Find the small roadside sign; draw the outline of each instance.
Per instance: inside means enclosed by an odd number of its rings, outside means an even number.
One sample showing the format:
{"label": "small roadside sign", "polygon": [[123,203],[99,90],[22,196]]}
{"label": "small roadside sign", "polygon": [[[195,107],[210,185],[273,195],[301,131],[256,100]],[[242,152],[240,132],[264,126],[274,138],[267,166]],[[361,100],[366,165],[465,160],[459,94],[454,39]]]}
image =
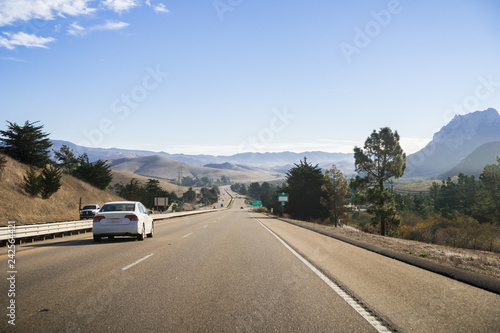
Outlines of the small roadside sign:
{"label": "small roadside sign", "polygon": [[278,195],[278,201],[284,203],[284,202],[288,202],[289,195],[287,194],[289,193],[281,193],[279,194]]}

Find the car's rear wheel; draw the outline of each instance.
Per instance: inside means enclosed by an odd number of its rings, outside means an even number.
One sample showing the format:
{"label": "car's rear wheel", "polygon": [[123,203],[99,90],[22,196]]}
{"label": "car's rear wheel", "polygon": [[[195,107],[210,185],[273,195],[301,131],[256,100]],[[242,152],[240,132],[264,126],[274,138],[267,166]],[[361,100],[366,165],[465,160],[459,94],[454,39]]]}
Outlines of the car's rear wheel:
{"label": "car's rear wheel", "polygon": [[154,223],[152,221],[151,229],[151,231],[148,235],[147,233],[147,237],[152,238],[154,233]]}
{"label": "car's rear wheel", "polygon": [[145,238],[145,227],[144,224],[142,230],[141,234],[138,235],[137,238],[139,241],[143,241]]}
{"label": "car's rear wheel", "polygon": [[94,242],[100,242],[101,241],[101,237],[96,235],[94,235],[93,238]]}

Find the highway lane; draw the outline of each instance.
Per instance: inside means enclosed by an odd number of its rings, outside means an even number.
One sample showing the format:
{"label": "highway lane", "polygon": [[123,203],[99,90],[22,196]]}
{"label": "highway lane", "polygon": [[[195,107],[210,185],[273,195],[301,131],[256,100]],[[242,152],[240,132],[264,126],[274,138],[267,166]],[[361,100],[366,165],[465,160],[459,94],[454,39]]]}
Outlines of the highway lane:
{"label": "highway lane", "polygon": [[[94,243],[88,234],[17,246],[16,303],[16,331],[27,332],[125,331],[216,332],[306,331],[325,332],[339,331],[374,332],[374,328],[264,228],[244,210],[240,210],[241,200],[231,210],[209,213],[197,216],[156,223],[155,236],[142,242],[124,238]],[[2,331],[13,330],[4,315]],[[7,297],[1,297],[1,309],[7,309]],[[1,291],[5,295],[8,287],[4,278]],[[3,247],[1,254],[6,255]]]}
{"label": "highway lane", "polygon": [[379,313],[400,329],[409,332],[500,332],[500,295],[489,292],[419,268],[400,262],[308,230],[259,214],[251,214],[292,245],[335,280],[340,282],[348,289],[370,306],[372,310]]}

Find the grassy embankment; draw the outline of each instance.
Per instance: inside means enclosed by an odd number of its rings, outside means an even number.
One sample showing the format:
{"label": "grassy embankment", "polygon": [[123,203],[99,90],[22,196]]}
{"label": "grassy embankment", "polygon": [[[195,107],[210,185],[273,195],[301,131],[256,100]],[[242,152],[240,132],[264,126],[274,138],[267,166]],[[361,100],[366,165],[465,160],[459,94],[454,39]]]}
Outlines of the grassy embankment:
{"label": "grassy embankment", "polygon": [[97,204],[101,205],[106,202],[116,200],[124,200],[118,196],[98,189],[69,175],[63,175],[61,181],[62,187],[48,199],[43,199],[39,196],[35,197],[28,196],[23,189],[23,178],[30,167],[20,163],[6,156],[7,162],[0,176],[0,226],[7,226],[7,221],[15,221],[17,225],[78,220],[79,220],[79,202],[81,197],[82,204]]}

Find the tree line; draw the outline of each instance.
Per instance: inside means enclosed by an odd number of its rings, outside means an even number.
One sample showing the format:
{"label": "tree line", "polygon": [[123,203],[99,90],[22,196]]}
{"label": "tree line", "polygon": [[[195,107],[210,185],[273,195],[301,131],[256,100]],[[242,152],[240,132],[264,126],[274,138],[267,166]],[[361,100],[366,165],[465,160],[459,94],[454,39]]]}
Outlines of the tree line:
{"label": "tree line", "polygon": [[497,158],[497,164],[486,165],[482,173],[478,178],[460,173],[455,179],[449,178],[440,182],[433,182],[429,190],[428,194],[405,195],[401,194],[396,194],[396,201],[398,210],[412,213],[420,217],[426,218],[436,214],[438,214],[448,219],[453,219],[459,216],[468,216],[474,218],[480,223],[491,223],[500,225],[500,158]]}
{"label": "tree line", "polygon": [[[500,160],[495,164],[487,165],[478,179],[462,174],[454,179],[449,178],[440,182],[434,182],[427,194],[396,194],[389,185],[395,179],[402,177],[406,168],[406,155],[400,145],[398,133],[386,127],[374,132],[367,138],[363,147],[354,147],[356,177],[347,181],[335,165],[323,173],[318,166],[308,163],[306,157],[287,172],[284,184],[277,186],[267,183],[235,184],[231,187],[234,192],[262,201],[263,206],[281,215],[282,209],[278,199],[278,193],[289,193],[289,200],[282,211],[292,218],[320,223],[330,223],[336,226],[340,223],[359,220],[370,227],[365,230],[386,235],[456,246],[487,249],[500,249]],[[365,206],[368,213],[347,213],[348,203]]]}
{"label": "tree line", "polygon": [[204,187],[209,188],[214,186],[215,185],[229,185],[231,182],[229,177],[222,175],[220,179],[213,180],[208,177],[205,176],[200,178],[196,177],[192,177],[186,176],[182,178],[181,183],[180,185],[188,187]]}

